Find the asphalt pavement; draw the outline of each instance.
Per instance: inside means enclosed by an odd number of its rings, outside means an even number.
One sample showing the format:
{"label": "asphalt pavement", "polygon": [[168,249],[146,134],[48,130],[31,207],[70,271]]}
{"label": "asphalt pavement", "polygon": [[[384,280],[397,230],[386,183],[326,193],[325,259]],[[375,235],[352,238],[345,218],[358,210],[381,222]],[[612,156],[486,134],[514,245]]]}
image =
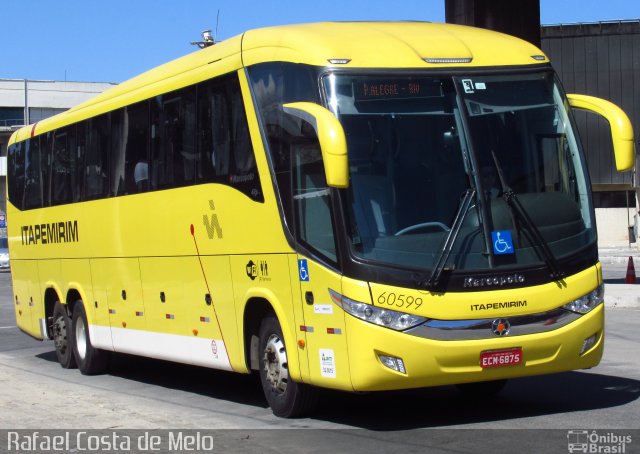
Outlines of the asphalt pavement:
{"label": "asphalt pavement", "polygon": [[[633,258],[636,270],[640,271],[640,255],[636,249],[613,248],[600,251],[608,306],[615,306],[605,315],[607,337],[603,362],[595,369],[513,379],[502,393],[487,400],[468,400],[452,386],[384,393],[352,394],[324,390],[318,411],[312,417],[290,420],[276,418],[267,406],[256,377],[125,355],[116,356],[107,375],[85,376],[74,370],[60,368],[56,360],[53,342],[39,342],[19,332],[15,325],[9,272],[0,274],[0,386],[5,392],[0,394],[0,452],[28,451],[9,446],[7,442],[9,429],[28,440],[51,433],[52,428],[58,429],[57,434],[78,433],[93,437],[128,434],[129,429],[137,429],[132,439],[151,434],[167,442],[168,434],[202,435],[212,440],[216,447],[199,451],[273,454],[331,452],[474,453],[484,450],[524,453],[566,453],[571,451],[573,437],[586,434],[597,439],[586,452],[607,452],[640,453],[640,364],[637,328],[640,324],[639,284],[625,284],[625,276],[629,255]],[[71,447],[70,452],[88,450]],[[617,443],[623,436],[628,443]]]}

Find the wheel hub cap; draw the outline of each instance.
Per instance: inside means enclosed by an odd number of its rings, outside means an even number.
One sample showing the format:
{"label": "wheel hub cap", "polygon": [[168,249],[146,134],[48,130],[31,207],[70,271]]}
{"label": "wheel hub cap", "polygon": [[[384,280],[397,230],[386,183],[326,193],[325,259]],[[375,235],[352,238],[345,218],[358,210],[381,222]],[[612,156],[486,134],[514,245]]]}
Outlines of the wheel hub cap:
{"label": "wheel hub cap", "polygon": [[278,335],[272,334],[269,338],[265,347],[263,359],[263,366],[267,381],[276,392],[285,393],[288,380],[288,365],[285,347],[283,342]]}
{"label": "wheel hub cap", "polygon": [[57,350],[64,351],[66,348],[66,340],[67,336],[66,329],[66,325],[64,322],[63,317],[58,317],[54,322],[53,326],[54,338],[54,344]]}

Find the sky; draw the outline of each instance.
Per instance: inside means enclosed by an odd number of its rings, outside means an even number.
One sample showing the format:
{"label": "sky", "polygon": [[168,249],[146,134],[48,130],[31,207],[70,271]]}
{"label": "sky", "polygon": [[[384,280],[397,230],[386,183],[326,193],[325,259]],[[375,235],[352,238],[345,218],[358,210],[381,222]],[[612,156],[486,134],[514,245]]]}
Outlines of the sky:
{"label": "sky", "polygon": [[[267,0],[260,2],[252,0],[29,0],[0,0],[1,21],[0,30],[0,79],[61,80],[92,82],[121,82],[156,66],[197,50],[190,42],[200,40],[202,30],[211,29],[215,34],[218,11],[217,40],[224,40],[249,29],[275,25],[332,20],[412,20],[444,22],[444,0]],[[637,0],[541,0],[541,23],[546,24],[589,22],[640,18],[640,5]]]}

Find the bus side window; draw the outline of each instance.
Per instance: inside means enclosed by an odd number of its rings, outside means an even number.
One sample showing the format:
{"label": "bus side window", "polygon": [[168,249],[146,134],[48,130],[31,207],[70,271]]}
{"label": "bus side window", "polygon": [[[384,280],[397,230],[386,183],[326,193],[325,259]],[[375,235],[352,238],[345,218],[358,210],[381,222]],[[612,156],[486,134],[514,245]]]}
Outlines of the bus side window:
{"label": "bus side window", "polygon": [[109,116],[106,114],[89,120],[88,127],[87,147],[84,168],[84,200],[91,200],[106,197],[108,194],[108,171],[109,163],[108,159],[109,145]]}
{"label": "bus side window", "polygon": [[75,157],[76,165],[72,177],[72,201],[77,202],[81,201],[83,196],[83,190],[85,162],[87,139],[87,122],[84,121],[77,124],[76,134]]}
{"label": "bus side window", "polygon": [[149,188],[149,101],[144,101],[127,107],[125,111],[127,131],[125,149],[125,190],[127,194],[131,194],[141,192],[146,192]]}
{"label": "bus side window", "polygon": [[42,186],[41,165],[40,136],[29,139],[24,142],[26,146],[25,153],[25,175],[24,179],[25,183],[24,201],[23,205],[25,209],[36,208],[42,207]]}
{"label": "bus side window", "polygon": [[231,74],[202,83],[198,87],[198,116],[200,133],[198,143],[197,182],[217,182],[227,184],[242,192],[256,201],[264,201],[256,165],[254,153],[250,139],[246,115],[237,75]]}
{"label": "bus side window", "polygon": [[199,117],[201,132],[199,143],[198,169],[197,178],[198,182],[226,182],[226,178],[229,174],[229,168],[231,148],[231,142],[229,122],[230,113],[228,101],[223,85],[220,80],[215,79],[201,84],[198,91]]}
{"label": "bus side window", "polygon": [[161,189],[191,185],[195,181],[196,163],[196,104],[195,87],[189,87],[157,97],[151,101],[151,115],[152,121],[151,132],[152,156],[151,177],[151,185],[153,189]]}
{"label": "bus side window", "polygon": [[23,209],[23,203],[25,184],[25,150],[26,146],[24,142],[9,146],[8,153],[8,175],[13,175],[13,178],[8,178],[8,196],[11,203],[19,209]]}
{"label": "bus side window", "polygon": [[111,112],[111,140],[110,185],[110,195],[125,195],[125,163],[126,137],[127,131],[124,126],[124,109]]}
{"label": "bus side window", "polygon": [[75,125],[55,131],[53,138],[53,158],[51,164],[51,205],[58,205],[71,202],[73,198],[73,180],[75,175],[76,155],[74,148],[75,146]]}
{"label": "bus side window", "polygon": [[297,234],[300,239],[335,262],[337,258],[330,206],[330,190],[327,185],[322,157],[317,137],[296,140],[291,142],[291,147],[293,166],[293,195]]}
{"label": "bus side window", "polygon": [[256,172],[256,163],[250,139],[242,97],[239,86],[235,85],[230,87],[230,95],[231,113],[230,130],[234,145],[234,159],[235,173],[239,175],[247,175],[252,172]]}
{"label": "bus side window", "polygon": [[230,113],[227,98],[223,93],[213,93],[209,101],[212,105],[211,129],[212,137],[212,147],[211,154],[207,160],[211,163],[216,177],[225,177],[229,175],[229,169],[231,150],[231,142],[229,122]]}

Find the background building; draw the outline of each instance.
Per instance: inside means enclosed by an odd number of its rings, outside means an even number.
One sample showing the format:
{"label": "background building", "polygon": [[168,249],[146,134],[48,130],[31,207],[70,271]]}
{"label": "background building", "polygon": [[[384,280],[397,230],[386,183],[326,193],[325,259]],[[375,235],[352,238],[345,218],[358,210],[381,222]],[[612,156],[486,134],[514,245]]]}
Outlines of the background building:
{"label": "background building", "polygon": [[6,176],[7,168],[6,161],[8,140],[13,132],[26,124],[30,124],[64,111],[93,97],[116,84],[110,83],[51,81],[40,81],[16,79],[0,79],[0,214],[4,215],[6,211]]}
{"label": "background building", "polygon": [[[558,73],[567,92],[592,95],[607,99],[622,107],[633,123],[637,141],[640,136],[640,20],[539,26],[539,0],[524,0],[518,3],[507,0],[446,0],[447,21],[494,29],[520,36],[542,47]],[[639,163],[634,172],[620,173],[616,171],[607,122],[595,115],[577,111],[575,115],[586,154],[593,188],[600,247],[621,246],[633,243],[640,248],[640,177],[638,173]],[[0,79],[0,216],[6,212],[6,183],[2,176],[6,175],[6,146],[11,133],[22,125],[33,123],[74,106],[115,85],[111,83],[93,83],[50,81],[33,81]]]}
{"label": "background building", "polygon": [[638,244],[640,187],[639,176],[640,159],[638,155],[640,134],[640,20],[553,25],[541,27],[542,49],[550,59],[568,93],[588,94],[609,100],[622,108],[628,115],[634,127],[636,143],[636,168],[634,172],[620,173],[616,171],[609,131],[609,126],[605,120],[596,115],[574,110],[583,147],[584,145],[593,190],[600,247]]}

